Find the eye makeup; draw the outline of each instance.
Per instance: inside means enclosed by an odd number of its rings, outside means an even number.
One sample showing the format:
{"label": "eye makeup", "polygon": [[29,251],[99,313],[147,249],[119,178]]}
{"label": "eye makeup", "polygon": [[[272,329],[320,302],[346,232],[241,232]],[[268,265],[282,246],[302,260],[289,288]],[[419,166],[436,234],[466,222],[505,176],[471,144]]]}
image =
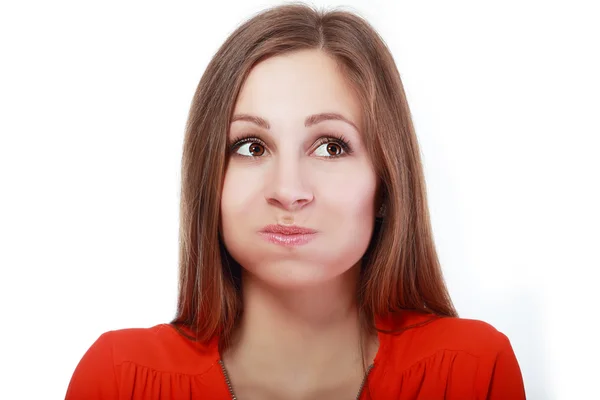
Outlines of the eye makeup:
{"label": "eye makeup", "polygon": [[[340,134],[336,136],[323,136],[318,139],[316,148],[317,148],[324,144],[328,144],[332,143],[336,144],[341,147],[344,152],[344,154],[348,155],[352,154],[353,151],[351,147],[349,141],[342,135]],[[335,156],[330,157],[339,157],[344,155],[342,154]]]}
{"label": "eye makeup", "polygon": [[[352,154],[353,150],[348,140],[342,134],[338,134],[334,135],[324,135],[318,138],[314,145],[312,147],[313,151],[325,144],[337,144],[343,151],[342,153],[335,155],[331,155],[327,157],[321,157],[324,158],[337,158]],[[267,149],[266,142],[256,135],[241,135],[230,140],[229,151],[231,155],[240,155],[235,153],[241,146],[247,143],[257,144]],[[241,156],[245,158],[250,156]]]}

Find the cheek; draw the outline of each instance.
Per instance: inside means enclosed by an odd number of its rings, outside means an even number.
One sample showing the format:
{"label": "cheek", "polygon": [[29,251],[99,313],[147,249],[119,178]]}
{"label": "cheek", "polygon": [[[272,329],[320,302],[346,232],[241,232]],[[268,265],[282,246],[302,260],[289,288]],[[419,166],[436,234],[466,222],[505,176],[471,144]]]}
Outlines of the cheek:
{"label": "cheek", "polygon": [[327,205],[331,213],[340,217],[339,223],[344,225],[347,223],[361,222],[374,216],[374,208],[376,185],[376,177],[374,172],[368,167],[357,167],[351,171],[337,176],[315,176],[315,182],[318,189],[318,193],[315,197],[320,198],[323,203]]}
{"label": "cheek", "polygon": [[248,210],[247,207],[257,200],[261,191],[260,185],[261,179],[256,176],[256,172],[252,173],[251,168],[243,168],[232,164],[226,171],[224,180],[221,199],[221,213],[224,218],[238,214]]}
{"label": "cheek", "polygon": [[245,242],[244,237],[248,235],[249,218],[253,215],[248,211],[254,209],[258,192],[256,176],[252,177],[248,177],[248,170],[235,165],[230,164],[225,174],[222,191],[220,208],[221,230],[225,246],[236,260],[241,261],[240,256],[244,253],[243,244]]}
{"label": "cheek", "polygon": [[341,176],[336,179],[319,179],[316,184],[320,192],[314,197],[320,200],[322,207],[319,211],[318,225],[327,234],[317,251],[320,260],[333,268],[330,272],[341,273],[347,268],[356,264],[366,252],[372,236],[375,218],[376,175],[370,168],[362,166],[352,170],[352,174]]}

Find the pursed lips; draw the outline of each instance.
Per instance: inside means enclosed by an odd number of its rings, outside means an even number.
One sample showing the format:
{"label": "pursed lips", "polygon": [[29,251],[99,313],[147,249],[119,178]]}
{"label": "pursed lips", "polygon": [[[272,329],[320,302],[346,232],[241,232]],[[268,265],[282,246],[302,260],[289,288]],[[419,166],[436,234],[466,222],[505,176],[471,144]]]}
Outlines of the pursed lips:
{"label": "pursed lips", "polygon": [[287,225],[274,225],[266,225],[259,233],[264,239],[271,243],[287,247],[294,247],[306,244],[316,237],[317,232],[316,230],[294,225],[285,226]]}

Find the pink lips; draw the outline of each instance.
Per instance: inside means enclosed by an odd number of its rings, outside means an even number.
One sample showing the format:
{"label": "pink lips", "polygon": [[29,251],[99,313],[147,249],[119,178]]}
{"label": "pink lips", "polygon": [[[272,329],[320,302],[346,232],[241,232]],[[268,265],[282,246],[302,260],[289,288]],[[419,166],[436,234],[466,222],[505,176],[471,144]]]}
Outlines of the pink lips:
{"label": "pink lips", "polygon": [[316,235],[317,231],[307,228],[297,226],[271,225],[266,226],[259,232],[264,239],[272,243],[288,247],[300,246],[305,244],[312,240]]}

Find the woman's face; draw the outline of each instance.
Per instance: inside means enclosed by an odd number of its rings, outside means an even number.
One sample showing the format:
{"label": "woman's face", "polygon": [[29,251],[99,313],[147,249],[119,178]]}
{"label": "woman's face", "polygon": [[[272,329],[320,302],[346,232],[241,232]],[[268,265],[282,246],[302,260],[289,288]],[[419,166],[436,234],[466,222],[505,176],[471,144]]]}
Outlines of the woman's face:
{"label": "woman's face", "polygon": [[[221,203],[222,231],[225,246],[234,259],[248,272],[270,285],[284,287],[318,284],[339,276],[357,264],[366,251],[373,231],[376,184],[376,175],[361,134],[362,118],[359,100],[331,57],[317,50],[305,50],[270,58],[256,65],[250,73],[238,97],[229,131],[230,157],[225,177]],[[307,228],[307,233],[284,229],[290,227]]]}

